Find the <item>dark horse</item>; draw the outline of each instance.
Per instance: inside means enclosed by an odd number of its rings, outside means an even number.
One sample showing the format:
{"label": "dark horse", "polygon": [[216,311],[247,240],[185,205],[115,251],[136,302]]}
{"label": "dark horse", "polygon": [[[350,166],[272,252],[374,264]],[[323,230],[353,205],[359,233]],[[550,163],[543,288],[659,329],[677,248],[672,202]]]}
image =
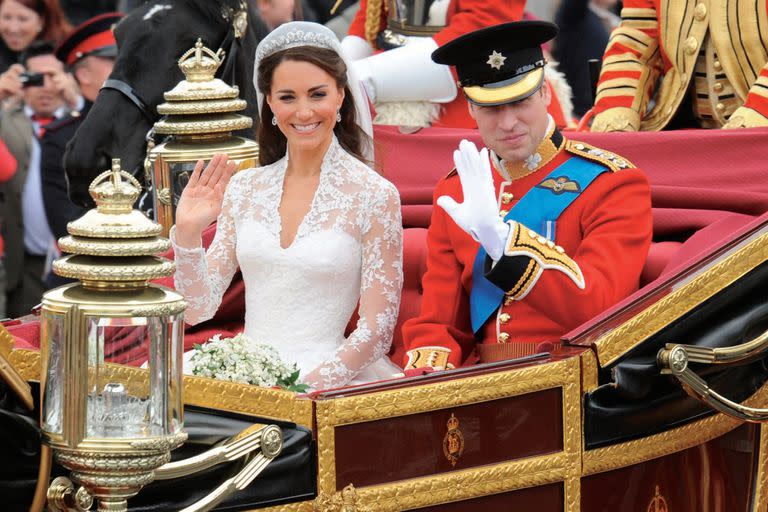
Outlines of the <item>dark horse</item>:
{"label": "dark horse", "polygon": [[[218,77],[240,88],[240,96],[248,102],[248,108],[243,114],[257,119],[256,95],[252,82],[255,50],[258,42],[269,31],[257,15],[250,0],[151,0],[133,11],[116,26],[115,33],[119,51],[113,72],[75,136],[67,146],[65,161],[70,197],[76,204],[91,208],[92,201],[87,191],[90,183],[99,173],[109,168],[112,157],[120,157],[123,167],[143,182],[143,162],[146,149],[145,137],[155,121],[159,119],[156,108],[163,100],[163,94],[184,78],[176,61],[201,38],[204,44],[214,50],[223,47],[228,52]],[[241,38],[235,38],[235,18],[242,11],[247,12],[247,28]]]}

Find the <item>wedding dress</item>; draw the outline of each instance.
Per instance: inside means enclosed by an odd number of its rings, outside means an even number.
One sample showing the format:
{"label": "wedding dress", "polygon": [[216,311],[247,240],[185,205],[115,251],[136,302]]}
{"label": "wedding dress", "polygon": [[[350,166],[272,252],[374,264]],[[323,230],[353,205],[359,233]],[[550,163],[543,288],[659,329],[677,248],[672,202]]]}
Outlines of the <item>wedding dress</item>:
{"label": "wedding dress", "polygon": [[[300,380],[310,377],[312,388],[322,389],[389,378],[402,370],[389,361],[387,355],[398,313],[402,280],[402,229],[399,196],[394,186],[344,150],[334,136],[322,163],[319,184],[308,212],[301,223],[292,243],[284,249],[280,244],[281,220],[279,210],[288,156],[270,165],[241,171],[233,176],[226,191],[214,239],[206,254],[202,248],[188,249],[174,245],[176,262],[175,286],[189,301],[184,319],[191,325],[211,318],[219,307],[223,295],[239,265],[245,284],[245,333],[254,343],[273,345],[285,362],[296,362],[301,371]],[[344,330],[359,301],[359,319],[353,332],[345,338]]]}

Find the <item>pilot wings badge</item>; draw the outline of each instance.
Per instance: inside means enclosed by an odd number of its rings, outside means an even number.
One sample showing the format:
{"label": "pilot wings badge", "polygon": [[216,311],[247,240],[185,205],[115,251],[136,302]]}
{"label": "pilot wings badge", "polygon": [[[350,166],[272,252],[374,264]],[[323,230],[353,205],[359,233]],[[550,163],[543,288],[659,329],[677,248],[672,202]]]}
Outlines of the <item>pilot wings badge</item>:
{"label": "pilot wings badge", "polygon": [[536,186],[538,188],[550,189],[554,194],[559,195],[566,192],[579,193],[581,189],[580,185],[566,176],[562,176],[555,178],[550,178],[546,179]]}

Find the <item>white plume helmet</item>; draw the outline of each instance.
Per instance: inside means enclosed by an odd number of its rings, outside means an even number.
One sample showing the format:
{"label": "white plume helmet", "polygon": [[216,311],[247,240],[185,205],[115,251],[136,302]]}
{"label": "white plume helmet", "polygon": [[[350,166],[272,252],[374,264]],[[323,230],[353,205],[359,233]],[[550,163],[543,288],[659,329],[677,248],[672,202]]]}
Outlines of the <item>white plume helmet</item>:
{"label": "white plume helmet", "polygon": [[[281,25],[269,33],[259,44],[256,50],[253,83],[257,93],[258,111],[260,115],[265,96],[259,90],[257,80],[259,67],[262,60],[269,55],[288,48],[307,46],[329,49],[337,53],[346,65],[348,87],[352,94],[352,98],[355,109],[355,120],[362,130],[369,136],[371,142],[373,137],[373,125],[367,96],[360,81],[343,55],[340,42],[334,33],[328,28],[317,23],[302,21],[295,21]],[[372,144],[368,143],[363,149],[363,156],[372,162],[374,156]]]}

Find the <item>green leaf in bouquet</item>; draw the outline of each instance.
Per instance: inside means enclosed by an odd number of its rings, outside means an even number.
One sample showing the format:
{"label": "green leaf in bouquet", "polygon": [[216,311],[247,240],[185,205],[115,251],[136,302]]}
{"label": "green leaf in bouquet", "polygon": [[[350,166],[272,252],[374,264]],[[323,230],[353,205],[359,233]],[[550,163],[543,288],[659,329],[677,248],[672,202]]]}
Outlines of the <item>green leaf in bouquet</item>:
{"label": "green leaf in bouquet", "polygon": [[306,384],[298,382],[300,372],[299,368],[294,371],[287,377],[278,379],[277,384],[280,388],[290,391],[298,393],[302,393],[306,392],[310,387]]}
{"label": "green leaf in bouquet", "polygon": [[282,388],[288,391],[289,391],[297,393],[304,393],[308,391],[309,387],[307,384],[301,383],[299,384],[293,384],[287,387]]}

